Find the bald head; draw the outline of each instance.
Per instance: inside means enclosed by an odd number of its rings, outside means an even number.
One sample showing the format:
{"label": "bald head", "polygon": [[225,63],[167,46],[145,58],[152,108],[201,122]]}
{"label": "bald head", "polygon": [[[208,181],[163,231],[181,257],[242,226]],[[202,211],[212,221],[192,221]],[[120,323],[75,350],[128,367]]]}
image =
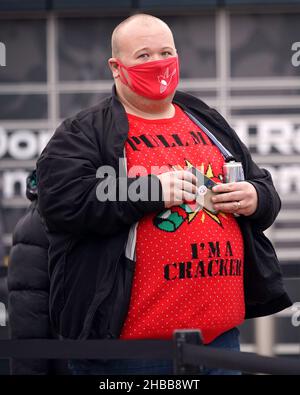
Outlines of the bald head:
{"label": "bald head", "polygon": [[114,29],[111,40],[112,56],[116,58],[122,58],[122,53],[133,48],[131,44],[136,45],[140,42],[142,44],[147,36],[154,39],[157,32],[162,36],[164,36],[171,45],[175,48],[172,32],[166,23],[160,19],[151,15],[145,14],[137,14],[127,18],[123,21]]}

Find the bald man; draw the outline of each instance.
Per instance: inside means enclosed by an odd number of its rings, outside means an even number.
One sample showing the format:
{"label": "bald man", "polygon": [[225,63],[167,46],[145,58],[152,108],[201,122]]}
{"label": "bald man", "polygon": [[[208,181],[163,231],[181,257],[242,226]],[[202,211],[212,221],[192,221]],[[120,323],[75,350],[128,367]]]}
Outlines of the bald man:
{"label": "bald man", "polygon": [[[50,244],[49,254],[51,286],[50,307],[52,325],[62,337],[70,339],[112,338],[129,339],[172,339],[174,329],[201,329],[204,345],[239,351],[239,332],[237,328],[246,318],[272,314],[289,306],[291,302],[283,287],[279,265],[273,246],[263,233],[274,221],[280,209],[280,200],[268,171],[257,166],[235,132],[218,112],[193,96],[177,91],[180,63],[171,30],[163,21],[150,15],[138,14],[127,19],[117,26],[112,35],[112,56],[108,61],[114,81],[112,95],[100,103],[64,121],[58,128],[38,160],[39,207],[46,223]],[[129,360],[69,361],[72,374],[172,374],[172,360]],[[225,183],[224,164],[229,161],[241,161],[245,179]],[[233,371],[196,367],[194,373],[203,374],[240,374]]]}

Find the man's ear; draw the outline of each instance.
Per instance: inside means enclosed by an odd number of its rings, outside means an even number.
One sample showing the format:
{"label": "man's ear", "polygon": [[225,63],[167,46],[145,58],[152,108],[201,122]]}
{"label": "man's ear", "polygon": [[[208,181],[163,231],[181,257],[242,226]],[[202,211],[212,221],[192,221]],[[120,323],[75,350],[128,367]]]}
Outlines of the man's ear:
{"label": "man's ear", "polygon": [[119,76],[119,66],[116,58],[110,58],[108,61],[109,69],[110,67],[113,77],[114,78],[118,78]]}

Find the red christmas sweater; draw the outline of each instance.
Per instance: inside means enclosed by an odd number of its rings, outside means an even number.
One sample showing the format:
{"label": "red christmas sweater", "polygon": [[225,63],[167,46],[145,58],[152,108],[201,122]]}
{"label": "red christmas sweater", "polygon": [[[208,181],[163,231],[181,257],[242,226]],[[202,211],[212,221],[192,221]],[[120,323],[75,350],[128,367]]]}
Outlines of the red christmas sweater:
{"label": "red christmas sweater", "polygon": [[[233,215],[220,212],[215,215],[204,207],[196,212],[193,204],[185,204],[158,212],[151,213],[140,220],[137,228],[136,265],[128,314],[119,338],[124,339],[153,338],[172,339],[173,329],[201,329],[204,343],[208,343],[224,332],[243,322],[245,310],[244,302],[243,271],[244,249],[242,236],[238,223]],[[148,120],[128,114],[129,132],[125,146],[128,170],[135,165],[146,167],[147,173],[158,174],[162,172],[157,167],[168,166],[169,170],[185,168],[190,164],[200,169],[210,178],[222,183],[224,159],[219,150],[199,128],[186,115],[176,104],[173,118],[154,120]]]}

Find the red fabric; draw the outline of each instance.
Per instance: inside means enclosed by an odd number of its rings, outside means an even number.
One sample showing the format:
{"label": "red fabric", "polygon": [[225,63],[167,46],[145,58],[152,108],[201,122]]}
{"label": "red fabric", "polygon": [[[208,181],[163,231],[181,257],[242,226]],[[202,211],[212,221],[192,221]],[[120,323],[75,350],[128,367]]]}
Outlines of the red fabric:
{"label": "red fabric", "polygon": [[[170,57],[162,60],[158,60],[144,63],[129,67],[125,66],[118,59],[118,62],[120,69],[121,82],[129,86],[131,90],[141,96],[156,100],[164,99],[175,91],[179,81],[179,63],[178,56]],[[129,82],[124,73],[123,69],[127,71]]]}
{"label": "red fabric", "polygon": [[[174,329],[194,328],[202,330],[204,343],[208,343],[224,332],[241,323],[244,319],[244,308],[243,270],[244,250],[242,235],[234,215],[221,213],[214,215],[204,208],[193,215],[186,204],[184,207],[174,207],[166,213],[152,213],[144,217],[138,224],[136,252],[136,266],[129,309],[120,337],[124,339],[151,338],[171,339]],[[165,165],[186,167],[186,159],[200,169],[204,170],[208,177],[221,182],[224,159],[217,147],[211,143],[207,136],[176,106],[175,116],[169,119],[157,120],[147,120],[128,114],[130,131],[125,145],[128,170],[134,165],[142,165],[151,173],[151,167]],[[161,173],[156,169],[153,173]]]}

